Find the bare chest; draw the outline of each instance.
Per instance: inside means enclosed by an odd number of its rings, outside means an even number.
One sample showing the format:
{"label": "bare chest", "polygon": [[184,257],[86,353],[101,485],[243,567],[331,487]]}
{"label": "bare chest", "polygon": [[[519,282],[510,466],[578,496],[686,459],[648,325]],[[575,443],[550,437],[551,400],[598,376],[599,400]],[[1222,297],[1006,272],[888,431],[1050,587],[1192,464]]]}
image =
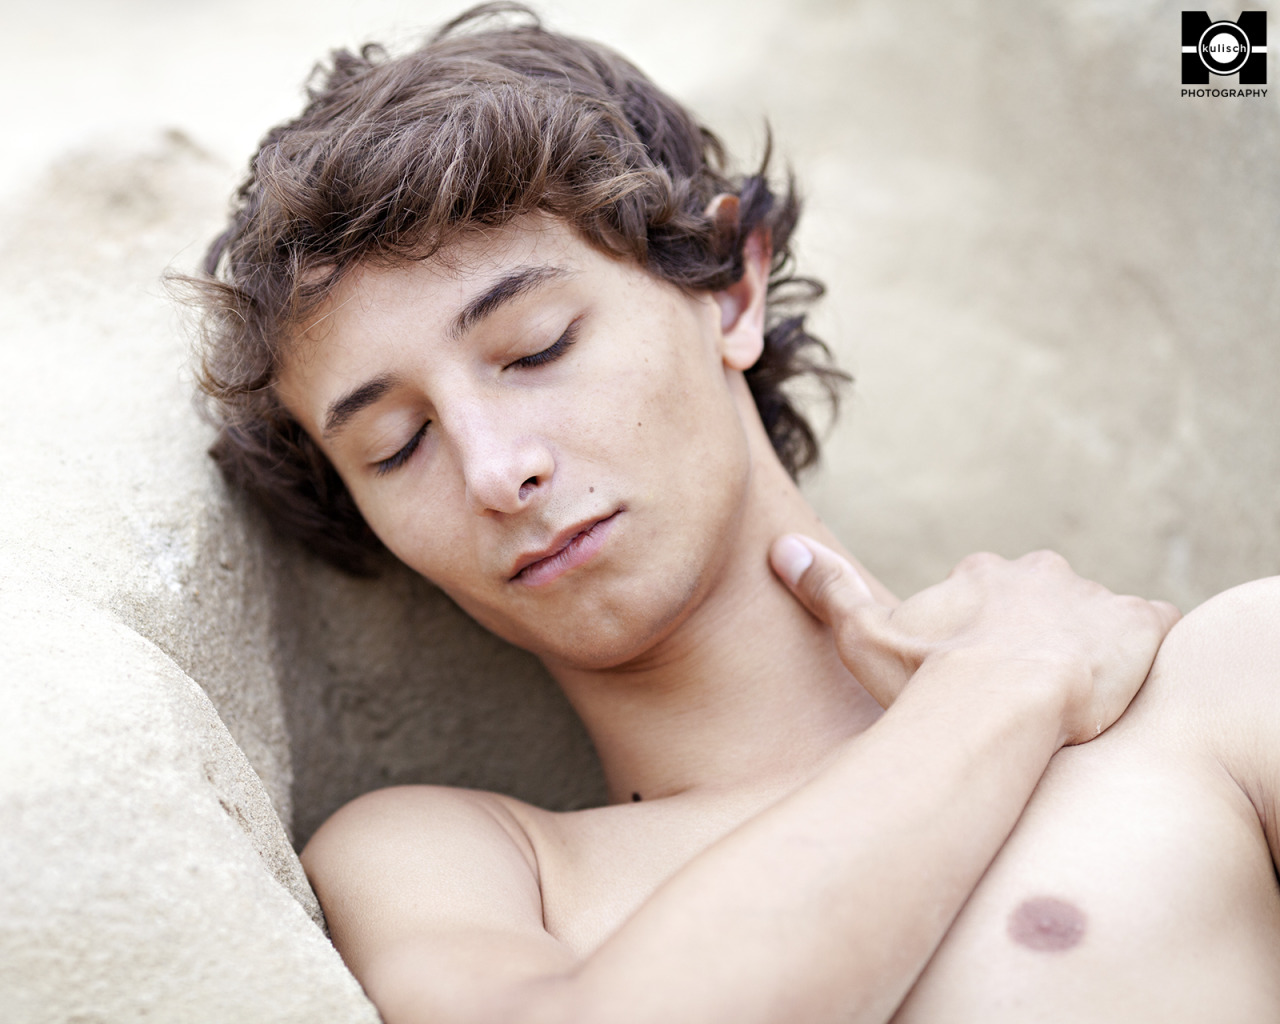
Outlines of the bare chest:
{"label": "bare chest", "polygon": [[1143,745],[1130,735],[1062,751],[1050,767],[1016,829],[963,910],[895,1020],[900,1024],[972,1021],[1272,1021],[1280,1018],[1280,894],[1268,847],[1252,807],[1217,765]]}
{"label": "bare chest", "polygon": [[607,807],[559,815],[550,815],[526,824],[536,849],[546,929],[580,956],[589,955],[668,879],[696,856],[760,808],[749,802],[705,802],[692,806],[675,800]]}
{"label": "bare chest", "polygon": [[[1200,1020],[1269,1021],[1280,1019],[1280,888],[1256,815],[1226,776],[1120,736],[1064,751],[1055,759],[1010,839],[960,914],[895,1019],[900,1024],[927,1022]],[[547,928],[582,956],[597,948],[670,875],[756,810],[749,805],[684,807],[655,804],[562,815],[537,838]]]}

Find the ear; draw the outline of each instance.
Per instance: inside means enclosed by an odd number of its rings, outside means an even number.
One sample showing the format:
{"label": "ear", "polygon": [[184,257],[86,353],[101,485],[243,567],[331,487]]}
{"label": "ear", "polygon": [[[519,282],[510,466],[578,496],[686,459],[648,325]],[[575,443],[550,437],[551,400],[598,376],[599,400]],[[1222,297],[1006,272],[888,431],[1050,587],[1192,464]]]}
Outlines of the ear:
{"label": "ear", "polygon": [[[744,241],[744,272],[740,279],[726,288],[713,294],[721,313],[721,354],[725,365],[731,369],[745,371],[755,364],[764,349],[763,333],[768,280],[772,259],[772,254],[767,231],[757,228]],[[737,196],[717,195],[707,207],[707,216],[715,223],[718,232],[736,234],[738,210]]]}

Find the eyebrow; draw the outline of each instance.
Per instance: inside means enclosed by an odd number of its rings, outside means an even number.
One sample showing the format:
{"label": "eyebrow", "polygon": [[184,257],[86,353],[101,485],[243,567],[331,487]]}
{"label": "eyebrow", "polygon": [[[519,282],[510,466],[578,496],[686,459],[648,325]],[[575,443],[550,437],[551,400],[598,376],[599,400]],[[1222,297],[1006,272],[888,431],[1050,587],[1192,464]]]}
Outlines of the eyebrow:
{"label": "eyebrow", "polygon": [[[473,299],[455,316],[448,329],[449,336],[456,340],[503,305],[549,281],[567,276],[570,272],[557,266],[544,265],[520,268],[506,275]],[[335,400],[327,409],[321,435],[328,438],[339,432],[354,416],[376,402],[403,382],[396,374],[386,373],[373,378]]]}
{"label": "eyebrow", "polygon": [[521,268],[503,277],[485,291],[470,301],[453,320],[448,331],[451,338],[458,339],[478,322],[491,314],[504,304],[548,281],[567,276],[569,272],[562,268],[548,265]]}
{"label": "eyebrow", "polygon": [[382,374],[360,385],[333,402],[327,410],[322,431],[323,436],[330,437],[337,432],[355,415],[381,398],[400,383],[400,378],[392,374]]}

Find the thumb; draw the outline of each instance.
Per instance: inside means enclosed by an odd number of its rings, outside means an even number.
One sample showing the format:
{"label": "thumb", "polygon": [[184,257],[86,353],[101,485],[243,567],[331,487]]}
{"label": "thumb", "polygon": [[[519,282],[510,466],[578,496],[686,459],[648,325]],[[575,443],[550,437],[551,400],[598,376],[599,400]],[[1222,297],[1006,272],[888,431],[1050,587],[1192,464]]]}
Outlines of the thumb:
{"label": "thumb", "polygon": [[858,608],[875,603],[868,585],[848,560],[811,538],[788,534],[777,539],[771,547],[769,555],[773,569],[810,613],[828,625],[837,626]]}

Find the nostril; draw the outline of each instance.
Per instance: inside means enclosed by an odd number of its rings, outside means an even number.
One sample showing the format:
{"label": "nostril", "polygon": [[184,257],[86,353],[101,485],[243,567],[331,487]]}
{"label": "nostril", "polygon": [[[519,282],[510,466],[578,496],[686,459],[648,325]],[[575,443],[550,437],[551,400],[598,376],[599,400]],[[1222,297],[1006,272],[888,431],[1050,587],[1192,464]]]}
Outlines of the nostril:
{"label": "nostril", "polygon": [[519,497],[522,501],[526,499],[531,491],[539,485],[537,476],[529,478],[523,482],[519,489]]}

